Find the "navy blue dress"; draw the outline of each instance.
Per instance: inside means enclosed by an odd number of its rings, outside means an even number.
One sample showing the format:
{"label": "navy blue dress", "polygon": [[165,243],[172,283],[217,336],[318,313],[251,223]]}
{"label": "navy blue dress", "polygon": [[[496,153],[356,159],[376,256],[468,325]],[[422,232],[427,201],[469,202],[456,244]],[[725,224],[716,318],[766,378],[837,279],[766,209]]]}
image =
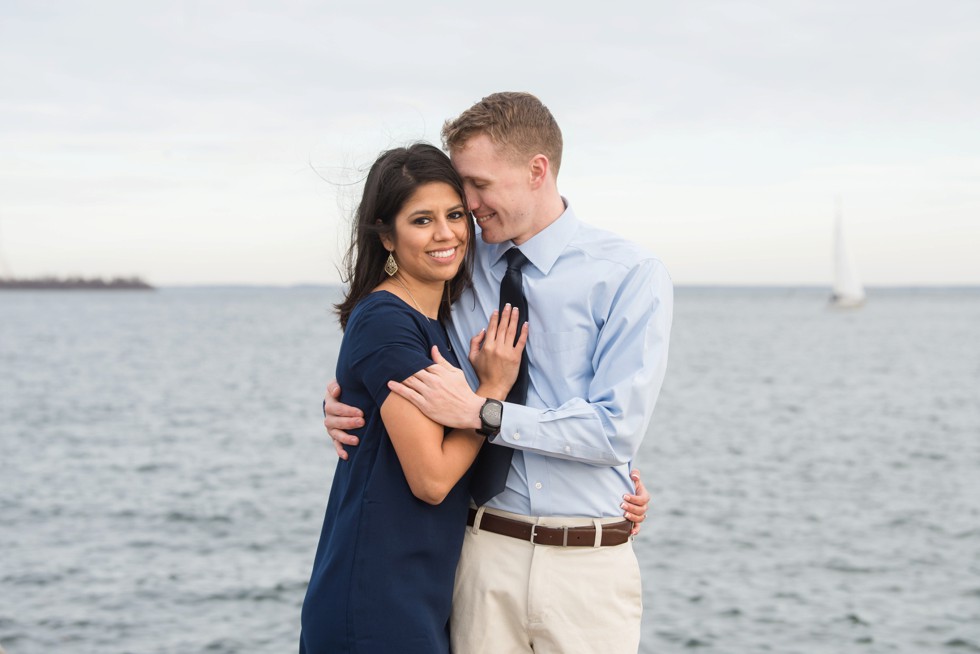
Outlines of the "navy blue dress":
{"label": "navy blue dress", "polygon": [[311,577],[302,611],[301,654],[331,654],[345,652],[390,654],[394,652],[426,654],[449,653],[448,625],[455,572],[464,534],[469,498],[467,473],[438,507],[427,504],[413,496],[382,420],[379,409],[389,394],[388,380],[403,380],[433,363],[429,356],[432,344],[454,365],[458,364],[441,323],[426,318],[390,293],[382,291],[370,294],[357,305],[349,318],[338,358],[337,379],[343,390],[343,402],[363,409],[366,425],[353,433],[361,439],[358,447],[348,448],[349,459],[338,461]]}

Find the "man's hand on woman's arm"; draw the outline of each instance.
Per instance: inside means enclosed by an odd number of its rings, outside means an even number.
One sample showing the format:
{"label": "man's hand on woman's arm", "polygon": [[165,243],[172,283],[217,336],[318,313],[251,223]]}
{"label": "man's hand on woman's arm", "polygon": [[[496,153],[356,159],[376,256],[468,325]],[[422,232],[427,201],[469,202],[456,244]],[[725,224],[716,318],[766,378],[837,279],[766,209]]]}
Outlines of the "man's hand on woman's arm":
{"label": "man's hand on woman's arm", "polygon": [[340,395],[341,391],[339,384],[334,380],[328,384],[323,403],[324,425],[331,438],[339,459],[347,460],[348,456],[344,446],[357,446],[360,440],[356,437],[344,431],[364,426],[363,413],[360,409],[342,403],[337,399]]}
{"label": "man's hand on woman's arm", "polygon": [[[431,353],[434,363],[402,383],[395,381],[389,382],[389,388],[409,400],[431,419],[440,424],[453,428],[476,428],[480,427],[479,410],[486,397],[504,398],[517,376],[522,352],[527,340],[527,324],[518,331],[519,315],[517,309],[512,308],[503,312],[494,311],[486,328],[471,339],[469,357],[480,376],[481,385],[477,393],[470,388],[461,370],[453,366],[441,356],[437,347],[433,346]],[[360,440],[346,431],[364,426],[363,411],[338,401],[341,390],[335,379],[328,384],[323,403],[324,423],[339,457],[346,460],[348,456],[344,446],[356,446]]]}
{"label": "man's hand on woman's arm", "polygon": [[437,346],[432,347],[431,354],[434,364],[420,371],[402,382],[389,381],[388,388],[409,401],[433,421],[451,428],[466,429],[477,429],[482,425],[479,416],[480,408],[488,397],[503,401],[518,375],[522,354],[527,341],[528,329],[525,322],[518,335],[519,311],[511,306],[502,312],[493,311],[487,327],[470,340],[469,360],[474,366],[480,385],[474,392],[461,370],[452,365],[441,356]]}

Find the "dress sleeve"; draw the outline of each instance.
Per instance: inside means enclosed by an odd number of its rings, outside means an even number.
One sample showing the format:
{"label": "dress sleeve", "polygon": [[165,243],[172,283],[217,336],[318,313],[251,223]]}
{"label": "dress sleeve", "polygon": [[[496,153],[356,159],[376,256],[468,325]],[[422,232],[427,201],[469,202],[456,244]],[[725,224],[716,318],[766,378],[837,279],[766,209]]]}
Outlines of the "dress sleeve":
{"label": "dress sleeve", "polygon": [[402,381],[432,364],[429,340],[420,319],[408,308],[380,302],[367,307],[348,323],[346,336],[350,338],[350,353],[351,375],[362,383],[380,407],[391,391],[386,387],[389,380]]}

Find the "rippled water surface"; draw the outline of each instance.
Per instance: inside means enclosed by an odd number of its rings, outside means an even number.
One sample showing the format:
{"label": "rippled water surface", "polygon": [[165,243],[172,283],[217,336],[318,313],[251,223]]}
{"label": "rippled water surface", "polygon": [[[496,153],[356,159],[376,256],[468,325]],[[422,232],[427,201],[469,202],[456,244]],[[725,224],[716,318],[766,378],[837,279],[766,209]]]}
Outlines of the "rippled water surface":
{"label": "rippled water surface", "polygon": [[[980,652],[980,291],[872,291],[869,304],[859,312],[828,312],[818,291],[679,289],[668,378],[652,426],[637,461],[654,496],[654,510],[636,543],[645,589],[643,652],[793,653]],[[10,653],[295,652],[300,611],[335,459],[320,423],[319,397],[334,365],[340,335],[329,310],[335,290],[313,289],[166,289],[154,292],[0,292],[0,643]]]}

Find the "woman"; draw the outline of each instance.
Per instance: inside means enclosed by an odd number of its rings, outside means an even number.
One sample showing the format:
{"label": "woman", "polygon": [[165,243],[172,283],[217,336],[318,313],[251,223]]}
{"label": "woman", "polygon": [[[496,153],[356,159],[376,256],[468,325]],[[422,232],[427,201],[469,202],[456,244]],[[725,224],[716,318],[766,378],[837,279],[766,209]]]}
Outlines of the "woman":
{"label": "woman", "polygon": [[[459,365],[440,320],[448,319],[451,304],[468,284],[475,235],[464,201],[462,183],[445,154],[426,143],[384,152],[370,170],[357,214],[356,230],[346,261],[349,289],[345,300],[337,306],[344,337],[337,363],[337,378],[345,390],[345,398],[365,410],[365,425],[357,433],[362,444],[346,459],[338,462],[313,570],[302,613],[301,653],[338,652],[449,652],[448,627],[453,581],[468,510],[467,473],[485,439],[470,430],[445,430],[387,387],[388,380],[403,380],[434,363],[428,355],[436,345],[448,364]],[[528,328],[517,337],[517,311],[507,309],[491,317],[488,327],[471,340],[469,357],[481,380],[480,395],[503,399],[516,378]]]}

